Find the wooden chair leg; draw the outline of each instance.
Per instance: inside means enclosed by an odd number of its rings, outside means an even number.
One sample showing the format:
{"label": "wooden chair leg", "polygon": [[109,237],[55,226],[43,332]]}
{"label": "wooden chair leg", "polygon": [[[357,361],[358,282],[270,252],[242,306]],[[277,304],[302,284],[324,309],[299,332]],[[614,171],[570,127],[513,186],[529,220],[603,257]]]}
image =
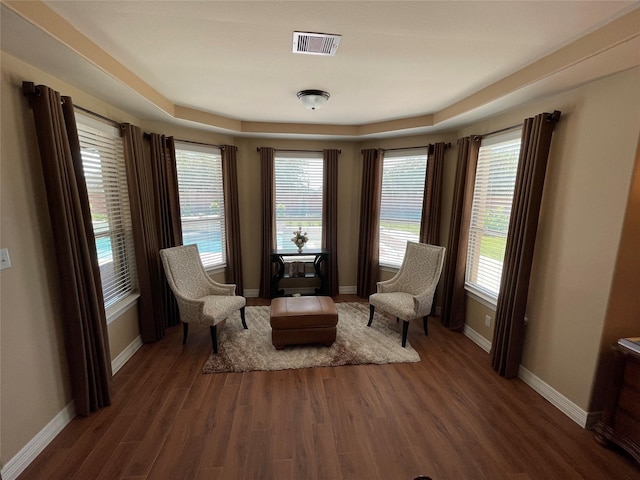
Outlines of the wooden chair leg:
{"label": "wooden chair leg", "polygon": [[407,320],[403,320],[402,342],[402,348],[406,347],[406,341],[408,330],[409,325],[409,321]]}
{"label": "wooden chair leg", "polygon": [[428,335],[428,315],[423,317],[423,323],[425,335],[429,336]]}
{"label": "wooden chair leg", "polygon": [[188,324],[189,323],[183,322],[183,346],[186,342],[186,341],[188,334]]}
{"label": "wooden chair leg", "polygon": [[371,326],[374,314],[375,307],[374,306],[370,304],[370,313],[369,320],[367,326]]}
{"label": "wooden chair leg", "polygon": [[244,329],[248,329],[245,318],[245,307],[240,308],[240,312],[242,323]]}
{"label": "wooden chair leg", "polygon": [[211,326],[210,327],[210,331],[212,343],[213,353],[216,354],[218,353],[217,338],[217,325],[213,325]]}

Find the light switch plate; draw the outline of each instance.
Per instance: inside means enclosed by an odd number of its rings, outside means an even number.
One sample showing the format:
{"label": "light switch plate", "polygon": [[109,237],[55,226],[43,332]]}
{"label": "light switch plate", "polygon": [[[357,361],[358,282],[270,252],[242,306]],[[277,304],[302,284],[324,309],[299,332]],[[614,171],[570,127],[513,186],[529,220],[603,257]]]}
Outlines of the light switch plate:
{"label": "light switch plate", "polygon": [[8,268],[12,267],[11,266],[11,264],[8,249],[4,248],[0,250],[0,270]]}

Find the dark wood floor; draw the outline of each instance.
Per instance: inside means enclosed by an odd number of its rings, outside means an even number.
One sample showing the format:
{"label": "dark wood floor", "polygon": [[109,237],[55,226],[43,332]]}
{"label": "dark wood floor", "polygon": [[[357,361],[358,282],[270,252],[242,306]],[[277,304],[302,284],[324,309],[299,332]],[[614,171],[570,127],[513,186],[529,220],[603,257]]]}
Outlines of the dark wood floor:
{"label": "dark wood floor", "polygon": [[[211,349],[208,328],[192,328],[187,346],[181,346],[181,328],[172,328],[165,340],[142,348],[115,376],[113,405],[87,418],[75,418],[28,468],[19,479],[197,479],[278,479],[359,479],[410,480],[422,473],[436,480],[469,479],[640,479],[640,467],[622,453],[605,449],[595,442],[592,434],[577,425],[519,380],[504,380],[492,371],[488,355],[464,336],[445,329],[433,320],[428,338],[422,334],[420,321],[411,325],[408,339],[423,359],[418,364],[368,365],[279,371],[204,375],[201,370]],[[336,300],[353,301],[357,297],[341,296]],[[264,304],[260,300],[248,299],[250,304]]]}

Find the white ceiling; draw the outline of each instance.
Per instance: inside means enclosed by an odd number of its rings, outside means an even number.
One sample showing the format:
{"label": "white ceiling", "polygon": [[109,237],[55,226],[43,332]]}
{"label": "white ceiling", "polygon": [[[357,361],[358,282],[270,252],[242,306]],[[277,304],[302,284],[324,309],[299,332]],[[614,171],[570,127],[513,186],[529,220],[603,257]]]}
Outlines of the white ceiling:
{"label": "white ceiling", "polygon": [[[508,106],[640,64],[639,35],[586,56],[565,55],[567,64],[545,67],[535,74],[531,65],[544,62],[559,50],[566,47],[640,7],[639,1],[412,1],[228,1],[50,1],[44,2],[121,66],[139,78],[133,82],[118,69],[99,62],[100,56],[86,53],[77,37],[61,35],[48,20],[41,20],[8,1],[2,6],[1,49],[138,117],[181,123],[205,113],[201,127],[240,134],[291,133],[291,124],[310,124],[305,134],[326,132],[326,126],[344,125],[358,127],[411,119],[400,131],[394,126],[364,129],[352,137],[384,135],[391,131],[413,133],[460,125],[477,117],[495,114]],[[292,33],[298,31],[342,34],[341,44],[335,57],[292,54]],[[326,105],[317,111],[306,110],[295,96],[302,89],[323,89],[332,95]],[[176,115],[171,106],[188,108],[189,115]],[[531,72],[509,85],[507,80],[520,72]],[[483,98],[481,93],[498,85],[496,93]],[[144,92],[153,90],[163,102]],[[244,131],[243,124],[261,122]]]}

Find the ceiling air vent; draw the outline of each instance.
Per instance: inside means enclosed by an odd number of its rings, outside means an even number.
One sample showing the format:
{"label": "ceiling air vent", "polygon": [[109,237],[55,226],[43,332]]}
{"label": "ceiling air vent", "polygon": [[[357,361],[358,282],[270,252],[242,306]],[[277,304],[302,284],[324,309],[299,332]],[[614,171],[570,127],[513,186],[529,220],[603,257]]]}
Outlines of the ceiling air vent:
{"label": "ceiling air vent", "polygon": [[334,56],[340,43],[341,35],[301,32],[293,32],[293,53],[309,54],[314,55],[321,55]]}

